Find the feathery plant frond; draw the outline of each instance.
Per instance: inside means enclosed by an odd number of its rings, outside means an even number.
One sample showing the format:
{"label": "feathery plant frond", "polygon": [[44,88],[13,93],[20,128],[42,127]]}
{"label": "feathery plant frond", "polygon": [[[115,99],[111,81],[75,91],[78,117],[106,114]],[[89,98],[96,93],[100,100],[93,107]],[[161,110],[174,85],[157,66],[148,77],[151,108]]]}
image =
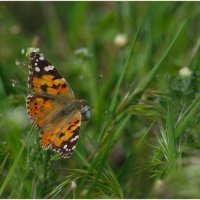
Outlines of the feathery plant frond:
{"label": "feathery plant frond", "polygon": [[[159,146],[155,147],[154,146],[155,150],[152,162],[151,163],[154,168],[152,176],[159,177],[165,173],[170,174],[170,170],[175,170],[174,167],[178,165],[178,161],[181,155],[181,151],[182,151],[185,139],[184,135],[186,130],[189,126],[191,130],[192,128],[191,123],[195,117],[200,107],[200,99],[197,93],[195,100],[191,99],[190,101],[186,101],[184,96],[176,101],[173,101],[173,95],[167,101],[166,115],[163,115],[167,117],[165,119],[164,117],[165,125],[160,125],[156,132],[156,136]],[[173,94],[173,90],[174,90],[173,86],[169,86],[171,91],[170,94]],[[182,105],[184,105],[184,112],[180,112],[182,109]],[[198,124],[192,124],[195,126]]]}

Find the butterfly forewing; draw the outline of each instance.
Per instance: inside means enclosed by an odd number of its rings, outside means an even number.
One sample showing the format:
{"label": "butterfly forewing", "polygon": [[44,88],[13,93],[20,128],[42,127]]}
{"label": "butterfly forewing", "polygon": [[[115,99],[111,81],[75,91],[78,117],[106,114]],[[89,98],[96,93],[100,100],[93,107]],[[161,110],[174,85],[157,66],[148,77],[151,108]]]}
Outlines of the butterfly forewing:
{"label": "butterfly forewing", "polygon": [[74,98],[74,94],[72,90],[66,81],[58,72],[53,65],[46,60],[45,60],[43,55],[39,55],[41,54],[35,52],[31,52],[28,56],[30,60],[29,67],[29,72],[28,87],[34,92],[42,92],[53,95],[58,95],[62,93],[66,94],[67,95],[72,98]]}

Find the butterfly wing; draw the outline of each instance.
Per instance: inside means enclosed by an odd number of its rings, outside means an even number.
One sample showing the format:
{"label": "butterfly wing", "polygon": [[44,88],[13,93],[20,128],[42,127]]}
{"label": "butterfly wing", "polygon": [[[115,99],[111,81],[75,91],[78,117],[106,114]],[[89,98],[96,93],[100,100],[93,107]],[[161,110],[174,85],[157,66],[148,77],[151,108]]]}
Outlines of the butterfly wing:
{"label": "butterfly wing", "polygon": [[79,133],[81,122],[81,115],[80,111],[78,111],[65,116],[61,119],[57,123],[47,127],[43,130],[42,129],[42,133],[40,141],[41,146],[45,149],[47,148],[51,148],[56,151],[60,153],[62,157],[70,157],[73,152],[74,152],[78,138],[79,138]]}
{"label": "butterfly wing", "polygon": [[36,125],[40,130],[41,134],[40,135],[40,143],[43,149],[53,148],[52,149],[60,153],[62,157],[69,157],[73,152],[76,146],[77,141],[79,137],[79,131],[81,123],[81,112],[78,110],[73,110],[68,113],[67,109],[61,105],[59,101],[58,102],[54,99],[49,97],[43,96],[40,94],[32,94],[27,97],[26,103],[29,117]]}
{"label": "butterfly wing", "polygon": [[33,51],[30,51],[27,55],[27,56],[30,60],[29,67],[29,71],[28,86],[31,91],[36,92],[41,92],[46,93],[52,95],[56,95],[63,94],[63,93],[68,96],[68,98],[72,99],[74,98],[74,94],[68,83],[66,81],[58,72],[52,64],[51,64],[46,60],[45,60],[43,55]]}

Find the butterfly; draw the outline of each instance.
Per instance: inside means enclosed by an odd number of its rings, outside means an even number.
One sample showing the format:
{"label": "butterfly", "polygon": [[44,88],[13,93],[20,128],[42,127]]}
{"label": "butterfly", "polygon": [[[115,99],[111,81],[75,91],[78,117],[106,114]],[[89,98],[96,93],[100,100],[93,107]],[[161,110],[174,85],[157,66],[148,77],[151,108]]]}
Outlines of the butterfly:
{"label": "butterfly", "polygon": [[82,100],[76,99],[73,91],[67,82],[63,77],[56,69],[56,68],[45,59],[43,54],[39,52],[39,49],[33,48],[28,48],[26,55],[29,60],[28,65],[29,70],[28,83],[29,93],[26,99],[26,106],[28,115],[31,121],[39,128],[40,132],[40,143],[43,149],[51,149],[56,151],[60,153],[63,158],[67,158],[71,156],[75,149],[79,135],[80,126],[82,121],[90,118],[91,114],[91,108],[86,100]]}

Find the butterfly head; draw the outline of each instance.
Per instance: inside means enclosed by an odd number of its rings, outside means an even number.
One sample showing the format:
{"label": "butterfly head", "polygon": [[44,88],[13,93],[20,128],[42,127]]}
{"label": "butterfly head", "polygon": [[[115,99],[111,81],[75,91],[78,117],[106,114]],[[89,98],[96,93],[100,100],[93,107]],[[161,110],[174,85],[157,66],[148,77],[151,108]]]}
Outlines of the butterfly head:
{"label": "butterfly head", "polygon": [[84,120],[88,120],[91,116],[91,110],[93,107],[87,104],[89,103],[85,100],[81,100],[82,102],[81,113],[83,122]]}

